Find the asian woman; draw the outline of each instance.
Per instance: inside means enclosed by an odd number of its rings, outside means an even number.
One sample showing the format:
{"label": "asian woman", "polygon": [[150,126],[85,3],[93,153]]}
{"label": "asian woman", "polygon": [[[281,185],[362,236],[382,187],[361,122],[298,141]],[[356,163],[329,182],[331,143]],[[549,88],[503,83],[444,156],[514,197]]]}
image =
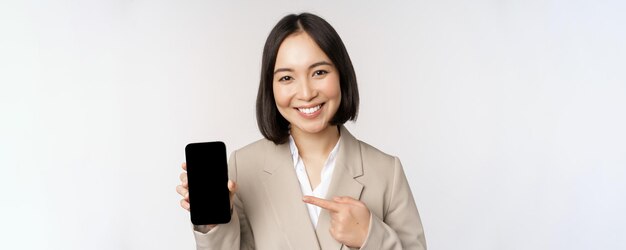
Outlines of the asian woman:
{"label": "asian woman", "polygon": [[[298,15],[289,15],[280,20],[268,35],[263,52],[261,76],[256,103],[256,111],[258,126],[264,138],[233,152],[229,161],[229,187],[233,212],[229,224],[193,226],[197,249],[345,249],[351,248],[370,249],[426,249],[425,238],[417,208],[399,158],[387,154],[355,138],[343,125],[347,120],[356,120],[359,104],[359,96],[355,73],[345,46],[334,28],[323,19],[313,14],[303,13]],[[177,191],[182,197],[181,206],[189,211],[187,176],[183,171]]]}

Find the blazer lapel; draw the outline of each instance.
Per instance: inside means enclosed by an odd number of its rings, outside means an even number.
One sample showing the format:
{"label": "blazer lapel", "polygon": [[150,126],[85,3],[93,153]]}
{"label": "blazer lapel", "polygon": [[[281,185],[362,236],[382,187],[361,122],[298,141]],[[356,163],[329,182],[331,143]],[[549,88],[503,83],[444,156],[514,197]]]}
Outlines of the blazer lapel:
{"label": "blazer lapel", "polygon": [[[337,155],[335,168],[326,198],[331,199],[336,196],[348,196],[353,198],[359,200],[363,187],[355,178],[363,175],[362,161],[359,143],[355,137],[351,135],[346,128],[340,125],[341,141]],[[327,210],[323,209],[321,210],[316,231],[318,240],[322,249],[340,249],[343,245],[337,241],[329,234],[330,226],[330,216]]]}
{"label": "blazer lapel", "polygon": [[276,145],[275,150],[266,156],[264,171],[265,178],[263,181],[266,193],[266,197],[273,210],[277,223],[282,230],[292,249],[320,249],[318,241],[305,204],[302,200],[302,194],[296,173],[294,168],[288,142],[283,144]]}

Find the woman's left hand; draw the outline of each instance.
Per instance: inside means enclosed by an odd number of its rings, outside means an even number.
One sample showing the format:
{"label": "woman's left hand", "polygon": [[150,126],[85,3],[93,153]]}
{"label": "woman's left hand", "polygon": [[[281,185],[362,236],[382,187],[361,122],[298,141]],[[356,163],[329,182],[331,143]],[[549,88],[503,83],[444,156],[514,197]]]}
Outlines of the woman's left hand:
{"label": "woman's left hand", "polygon": [[370,221],[370,212],[366,205],[362,202],[353,198],[344,196],[342,197],[335,197],[331,200],[326,200],[311,196],[304,196],[303,199],[304,203],[312,204],[327,210],[329,212],[331,219],[331,223],[330,232],[332,237],[341,243],[349,247],[353,247],[360,248],[366,240],[368,233]]}

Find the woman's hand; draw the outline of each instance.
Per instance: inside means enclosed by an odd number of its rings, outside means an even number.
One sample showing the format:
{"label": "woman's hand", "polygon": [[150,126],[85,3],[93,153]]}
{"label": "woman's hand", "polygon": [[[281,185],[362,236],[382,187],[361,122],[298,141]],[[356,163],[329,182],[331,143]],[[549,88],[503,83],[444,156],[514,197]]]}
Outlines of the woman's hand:
{"label": "woman's hand", "polygon": [[331,222],[330,233],[333,238],[343,244],[349,247],[361,247],[367,238],[370,221],[370,212],[366,205],[362,202],[349,197],[335,197],[331,200],[326,200],[311,196],[304,196],[303,201],[310,204],[315,205],[324,209],[328,210],[331,218]]}
{"label": "woman's hand", "polygon": [[183,199],[181,199],[180,204],[183,208],[189,211],[190,207],[189,201],[187,176],[186,169],[186,163],[182,163],[182,168],[184,171],[180,174],[179,179],[180,177],[181,184],[176,187],[176,191],[182,196],[183,196]]}
{"label": "woman's hand", "polygon": [[[187,176],[186,167],[186,163],[182,163],[182,168],[184,171],[180,174],[180,178],[181,184],[176,187],[176,191],[184,198],[180,202],[181,207],[182,207],[188,211],[190,210],[189,195]],[[236,183],[230,180],[229,180],[227,185],[230,192],[230,201],[231,209],[233,206],[233,197],[236,191],[237,187]],[[206,225],[201,227],[202,231],[206,233],[211,229],[217,225]]]}

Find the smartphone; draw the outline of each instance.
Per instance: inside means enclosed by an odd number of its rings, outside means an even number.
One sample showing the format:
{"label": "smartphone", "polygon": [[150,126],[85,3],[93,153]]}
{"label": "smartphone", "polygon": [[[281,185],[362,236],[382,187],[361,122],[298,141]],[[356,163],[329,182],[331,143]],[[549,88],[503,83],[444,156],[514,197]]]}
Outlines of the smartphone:
{"label": "smartphone", "polygon": [[192,224],[197,225],[220,224],[228,223],[231,218],[231,212],[229,192],[227,185],[228,179],[227,161],[226,154],[226,147],[224,143],[220,141],[211,142],[191,143],[185,147],[189,195],[190,211]]}

